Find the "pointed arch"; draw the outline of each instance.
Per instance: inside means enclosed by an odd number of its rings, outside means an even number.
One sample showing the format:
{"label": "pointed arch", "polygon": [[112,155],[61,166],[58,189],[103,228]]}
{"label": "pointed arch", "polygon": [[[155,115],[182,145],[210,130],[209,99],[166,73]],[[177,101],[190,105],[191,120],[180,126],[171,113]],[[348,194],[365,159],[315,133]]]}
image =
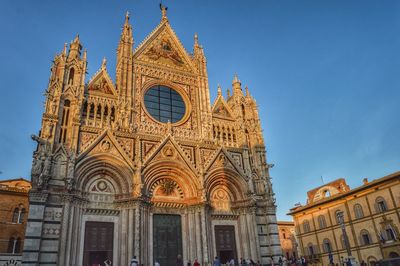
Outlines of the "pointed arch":
{"label": "pointed arch", "polygon": [[105,154],[97,154],[86,157],[79,161],[76,167],[76,189],[83,192],[87,191],[94,178],[96,178],[99,176],[103,176],[107,177],[109,181],[113,184],[115,193],[118,195],[129,194],[131,191],[133,183],[133,172],[130,166],[120,159],[113,155],[104,153]]}
{"label": "pointed arch", "polygon": [[238,201],[246,199],[245,192],[248,190],[246,181],[235,171],[232,169],[219,167],[209,172],[205,179],[205,187],[207,195],[210,196],[215,189],[222,186],[228,189],[233,201]]}
{"label": "pointed arch", "polygon": [[156,185],[161,179],[169,179],[176,183],[176,187],[180,193],[183,199],[197,201],[198,199],[197,191],[200,189],[201,185],[198,179],[188,167],[182,163],[178,161],[174,161],[166,159],[164,160],[158,160],[152,163],[148,164],[142,173],[145,192],[151,197]]}

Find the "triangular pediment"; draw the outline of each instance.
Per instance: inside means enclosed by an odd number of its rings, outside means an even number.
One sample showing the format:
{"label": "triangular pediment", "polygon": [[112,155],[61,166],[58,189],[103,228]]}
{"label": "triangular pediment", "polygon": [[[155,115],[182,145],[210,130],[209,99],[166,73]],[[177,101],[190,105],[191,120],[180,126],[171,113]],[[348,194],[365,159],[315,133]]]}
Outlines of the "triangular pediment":
{"label": "triangular pediment", "polygon": [[231,156],[224,148],[220,148],[218,152],[216,152],[213,158],[210,162],[205,168],[205,172],[209,172],[215,169],[221,168],[230,169],[236,172],[244,178],[247,179],[246,175],[245,174],[242,169],[238,166],[236,162]]}
{"label": "triangular pediment", "polygon": [[105,130],[102,134],[99,135],[97,139],[93,142],[81,153],[77,159],[79,161],[88,156],[92,156],[96,155],[105,154],[111,155],[120,159],[124,161],[133,168],[133,162],[129,155],[124,150],[113,135],[109,130]]}
{"label": "triangular pediment", "polygon": [[220,117],[218,118],[223,118],[233,120],[232,110],[231,112],[231,110],[222,96],[223,95],[218,95],[217,99],[216,99],[212,108],[212,109],[213,116]]}
{"label": "triangular pediment", "polygon": [[117,97],[116,89],[115,88],[107,71],[105,67],[99,70],[89,82],[87,88],[88,86],[88,92],[102,96],[112,96]]}
{"label": "triangular pediment", "polygon": [[134,59],[148,63],[189,72],[197,72],[191,58],[179,40],[168,21],[162,21],[156,28],[136,49],[134,53]]}
{"label": "triangular pediment", "polygon": [[169,160],[179,162],[187,166],[195,175],[199,175],[197,170],[189,158],[177,142],[173,138],[173,137],[169,135],[161,142],[159,146],[150,153],[143,161],[144,161],[143,165],[145,166],[154,162],[162,160]]}

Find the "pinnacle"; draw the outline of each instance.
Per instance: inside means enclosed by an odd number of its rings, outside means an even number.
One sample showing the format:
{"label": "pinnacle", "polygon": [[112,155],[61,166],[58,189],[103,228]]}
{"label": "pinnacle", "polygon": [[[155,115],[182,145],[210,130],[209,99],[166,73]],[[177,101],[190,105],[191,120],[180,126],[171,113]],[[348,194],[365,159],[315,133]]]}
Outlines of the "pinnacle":
{"label": "pinnacle", "polygon": [[239,79],[237,74],[235,72],[234,78],[232,82],[233,84],[237,83],[241,83]]}

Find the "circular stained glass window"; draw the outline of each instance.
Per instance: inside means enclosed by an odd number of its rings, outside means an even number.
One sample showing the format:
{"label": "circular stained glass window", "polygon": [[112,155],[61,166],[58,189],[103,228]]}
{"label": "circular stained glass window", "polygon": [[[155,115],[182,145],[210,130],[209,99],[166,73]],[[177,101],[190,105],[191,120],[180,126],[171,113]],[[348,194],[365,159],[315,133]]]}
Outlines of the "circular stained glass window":
{"label": "circular stained glass window", "polygon": [[185,113],[185,104],[180,94],[174,90],[166,86],[160,85],[156,85],[147,90],[144,96],[144,103],[147,111],[152,117],[160,122],[166,123],[169,121],[172,123],[176,123],[182,119]]}

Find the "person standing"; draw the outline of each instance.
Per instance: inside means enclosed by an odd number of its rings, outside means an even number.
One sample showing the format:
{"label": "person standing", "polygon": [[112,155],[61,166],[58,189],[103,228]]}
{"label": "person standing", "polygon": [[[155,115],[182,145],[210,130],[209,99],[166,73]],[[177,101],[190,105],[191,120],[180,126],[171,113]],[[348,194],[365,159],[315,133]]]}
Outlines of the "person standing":
{"label": "person standing", "polygon": [[133,256],[132,260],[131,261],[130,266],[139,266],[138,260],[137,260],[136,256]]}
{"label": "person standing", "polygon": [[183,266],[183,262],[182,257],[183,256],[179,255],[178,254],[176,262],[176,266]]}
{"label": "person standing", "polygon": [[197,257],[194,261],[193,266],[200,266],[200,264],[197,259]]}
{"label": "person standing", "polygon": [[213,266],[221,266],[221,264],[219,258],[216,256],[213,263]]}
{"label": "person standing", "polygon": [[160,264],[156,259],[154,266],[160,266]]}

